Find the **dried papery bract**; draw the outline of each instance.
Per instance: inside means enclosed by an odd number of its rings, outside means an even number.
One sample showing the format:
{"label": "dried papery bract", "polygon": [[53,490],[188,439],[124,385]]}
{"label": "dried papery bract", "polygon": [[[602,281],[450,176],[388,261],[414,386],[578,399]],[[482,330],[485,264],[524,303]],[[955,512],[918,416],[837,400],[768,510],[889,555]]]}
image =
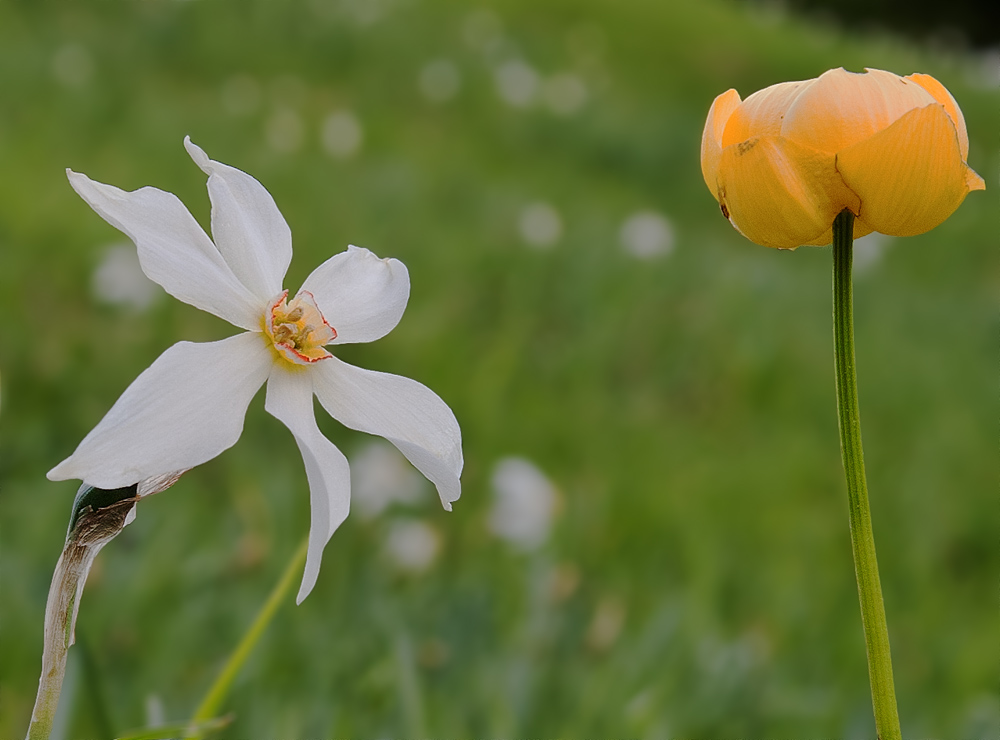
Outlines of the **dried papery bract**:
{"label": "dried papery bract", "polygon": [[75,626],[84,585],[97,554],[134,518],[136,504],[140,497],[140,487],[145,495],[164,490],[177,479],[176,474],[172,480],[145,481],[141,484],[110,490],[96,488],[87,484],[82,485],[74,501],[65,545],[55,568],[46,604],[42,666],[38,692],[27,735],[28,740],[49,737],[57,708],[66,666],[67,653],[75,640]]}

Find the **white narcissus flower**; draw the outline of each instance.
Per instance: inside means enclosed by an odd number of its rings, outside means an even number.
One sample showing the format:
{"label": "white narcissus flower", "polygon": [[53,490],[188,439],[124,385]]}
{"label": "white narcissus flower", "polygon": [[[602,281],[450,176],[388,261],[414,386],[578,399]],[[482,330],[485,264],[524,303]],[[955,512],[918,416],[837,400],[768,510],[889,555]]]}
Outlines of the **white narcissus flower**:
{"label": "white narcissus flower", "polygon": [[495,498],[488,522],[489,529],[499,537],[524,550],[532,550],[542,545],[548,537],[557,511],[559,500],[557,489],[541,470],[529,460],[519,457],[507,457],[498,462],[494,469],[491,482],[495,493]]}
{"label": "white narcissus flower", "polygon": [[380,259],[366,249],[353,247],[328,259],[307,277],[300,291],[291,298],[282,285],[292,255],[291,232],[270,195],[258,181],[241,171],[213,160],[186,138],[187,153],[208,176],[213,243],[176,196],[149,186],[129,193],[68,170],[71,186],[100,216],[129,236],[136,245],[143,272],[172,295],[248,331],[209,343],[179,342],[168,349],[132,383],[71,456],[47,473],[50,480],[80,479],[98,488],[113,489],[192,468],[215,457],[238,441],[249,402],[266,381],[266,410],[290,428],[303,456],[310,489],[312,515],[307,560],[297,600],[299,604],[316,584],[323,548],[349,511],[350,477],[347,459],[317,428],[313,407],[314,393],[328,413],[349,428],[384,437],[395,445],[437,488],[445,510],[459,497],[463,460],[460,429],[452,410],[430,389],[408,378],[356,368],[333,356],[325,346],[373,341],[389,333],[400,320],[409,296],[409,276],[404,264],[394,259]]}

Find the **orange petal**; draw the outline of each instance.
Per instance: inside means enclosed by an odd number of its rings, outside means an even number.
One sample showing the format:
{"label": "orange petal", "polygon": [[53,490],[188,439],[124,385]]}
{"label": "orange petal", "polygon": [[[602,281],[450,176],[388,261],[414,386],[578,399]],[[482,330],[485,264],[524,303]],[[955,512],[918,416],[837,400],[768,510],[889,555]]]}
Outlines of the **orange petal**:
{"label": "orange petal", "polygon": [[963,161],[968,161],[969,140],[964,117],[956,101],[947,89],[933,77],[925,74],[916,73],[903,78],[911,80],[929,92],[937,102],[944,106],[946,111],[954,124],[957,131]]}
{"label": "orange petal", "polygon": [[809,80],[776,84],[752,94],[735,110],[728,120],[722,138],[722,146],[726,147],[756,137],[779,135],[783,117],[788,109],[803,90],[815,81]]}
{"label": "orange petal", "polygon": [[836,215],[847,206],[857,213],[858,200],[845,187],[836,170],[834,155],[814,151],[779,137],[759,137],[724,149],[721,157],[718,177],[720,202],[724,213],[741,233],[749,239],[764,246],[790,248],[813,242],[829,231]]}
{"label": "orange petal", "polygon": [[860,74],[852,73],[841,68],[827,71],[797,97],[785,116],[780,133],[784,137],[810,148],[830,153],[836,153],[852,145],[865,140],[889,126],[912,109],[925,106],[936,101],[931,94],[918,84],[886,71],[872,69]]}
{"label": "orange petal", "polygon": [[908,236],[923,233],[937,226],[954,212],[978,179],[963,161],[955,126],[943,105],[935,103],[908,113],[886,129],[838,154],[835,162],[845,183],[861,199],[860,217],[877,231],[894,236]]}
{"label": "orange petal", "polygon": [[731,114],[740,104],[740,97],[736,89],[731,89],[716,98],[711,106],[703,133],[701,148],[701,163],[703,176],[706,184],[714,196],[718,201],[718,191],[717,177],[719,161],[722,151],[722,133]]}
{"label": "orange petal", "polygon": [[985,190],[985,183],[984,179],[968,166],[966,168],[966,183],[969,191],[978,190]]}

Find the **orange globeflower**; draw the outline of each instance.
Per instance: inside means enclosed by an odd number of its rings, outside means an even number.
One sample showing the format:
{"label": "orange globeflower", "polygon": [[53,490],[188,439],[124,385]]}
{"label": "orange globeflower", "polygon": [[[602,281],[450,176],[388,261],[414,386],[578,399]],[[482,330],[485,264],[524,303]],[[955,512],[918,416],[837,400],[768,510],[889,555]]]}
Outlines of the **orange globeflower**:
{"label": "orange globeflower", "polygon": [[969,143],[965,122],[957,103],[945,87],[930,75],[917,74],[901,77],[886,71],[870,69],[857,75],[839,67],[809,81],[779,83],[751,95],[744,102],[733,88],[717,97],[711,106],[702,139],[701,161],[704,180],[720,204],[723,213],[744,236],[760,245],[783,248],[831,243],[833,218],[846,207],[855,214],[854,237],[876,231],[895,236],[917,235],[936,227],[955,211],[970,190],[985,189],[985,181],[966,164]]}

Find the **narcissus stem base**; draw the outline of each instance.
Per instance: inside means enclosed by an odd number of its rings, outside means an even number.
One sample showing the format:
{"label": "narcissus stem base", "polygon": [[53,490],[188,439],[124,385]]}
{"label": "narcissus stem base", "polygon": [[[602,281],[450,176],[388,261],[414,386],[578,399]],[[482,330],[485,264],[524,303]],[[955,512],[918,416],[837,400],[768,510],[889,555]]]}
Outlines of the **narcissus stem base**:
{"label": "narcissus stem base", "polygon": [[861,435],[854,348],[852,270],[854,214],[845,209],[836,218],[833,225],[833,309],[837,401],[842,454],[848,488],[851,539],[867,653],[876,731],[880,740],[902,740],[895,695],[888,633],[877,563],[865,474]]}
{"label": "narcissus stem base", "polygon": [[47,740],[52,731],[66,668],[68,650],[73,643],[80,598],[91,567],[99,551],[120,533],[130,520],[138,493],[137,485],[116,489],[99,489],[84,483],[74,500],[69,528],[63,550],[55,568],[46,604],[41,677],[26,740]]}

